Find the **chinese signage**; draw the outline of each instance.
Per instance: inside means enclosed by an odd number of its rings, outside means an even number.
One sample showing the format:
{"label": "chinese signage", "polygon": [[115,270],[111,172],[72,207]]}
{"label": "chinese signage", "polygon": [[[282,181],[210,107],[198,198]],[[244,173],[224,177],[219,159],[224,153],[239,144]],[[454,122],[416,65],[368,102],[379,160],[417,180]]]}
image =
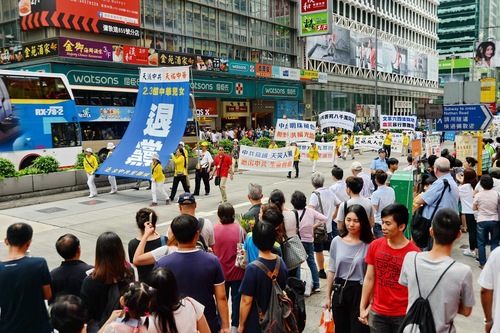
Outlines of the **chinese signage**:
{"label": "chinese signage", "polygon": [[59,53],[59,49],[58,42],[57,38],[54,38],[34,43],[30,43],[22,45],[22,54],[19,56],[23,59],[17,61],[24,61],[35,60],[50,57],[57,56]]}
{"label": "chinese signage", "polygon": [[303,81],[314,82],[318,82],[319,78],[319,72],[310,70],[300,70],[300,80]]}
{"label": "chinese signage", "polygon": [[256,76],[259,77],[268,77],[268,78],[272,76],[272,65],[266,64],[257,63],[256,66]]}
{"label": "chinese signage", "polygon": [[255,98],[255,83],[251,81],[241,80],[219,79],[202,79],[194,78],[194,79],[191,85],[192,89],[195,93],[195,96],[202,97],[212,97],[215,95],[223,97],[248,98]]}
{"label": "chinese signage", "polygon": [[378,149],[382,147],[385,136],[386,135],[380,134],[375,134],[373,135],[366,135],[368,136],[362,135],[354,136],[354,145],[355,149],[377,150]]}
{"label": "chinese signage", "polygon": [[480,100],[481,103],[492,103],[496,102],[496,79],[494,78],[483,78],[485,79],[481,79],[480,83],[481,87]]}
{"label": "chinese signage", "polygon": [[133,38],[139,38],[140,14],[140,0],[86,1],[48,0],[39,1],[29,0],[21,0],[19,3],[19,14],[21,17],[21,28],[25,31],[38,29],[44,27],[56,27],[66,29],[84,31],[99,34],[108,34]]}
{"label": "chinese signage", "polygon": [[[334,156],[335,146],[335,142],[331,142],[325,143],[318,142],[316,143],[318,150],[319,158],[316,162],[327,162],[332,163]],[[296,144],[300,152],[301,160],[309,160],[309,150],[311,146],[310,142],[304,142]]]}
{"label": "chinese signage", "polygon": [[136,70],[113,69],[98,67],[92,67],[78,66],[59,64],[52,64],[52,71],[56,73],[62,73],[66,75],[71,85],[80,85],[99,86],[114,87],[137,88],[139,84],[139,77]]}
{"label": "chinese signage", "polygon": [[162,51],[160,50],[158,54],[159,67],[160,66],[192,66],[194,65],[196,61],[195,56],[191,55]]}
{"label": "chinese signage", "polygon": [[161,68],[140,68],[140,80],[136,108],[147,112],[135,112],[121,141],[113,153],[106,159],[97,172],[99,174],[112,175],[132,178],[151,179],[152,154],[158,154],[164,166],[166,164],[172,151],[177,147],[177,143],[182,139],[189,114],[189,97],[190,89],[189,85],[190,73],[189,67],[165,67]]}
{"label": "chinese signage", "polygon": [[283,172],[291,170],[293,165],[293,149],[290,147],[271,149],[246,146],[241,146],[239,158],[239,164],[242,169],[253,171],[266,172]]}
{"label": "chinese signage", "polygon": [[332,22],[332,16],[329,11],[328,0],[301,0],[301,4],[299,12],[300,18],[299,36],[305,36],[324,35],[331,32]]}
{"label": "chinese signage", "polygon": [[324,111],[319,116],[319,120],[321,129],[333,127],[337,128],[341,128],[350,131],[354,129],[355,115],[349,112],[339,111]]}
{"label": "chinese signage", "polygon": [[411,130],[415,130],[416,124],[416,116],[400,116],[380,115],[380,129],[394,129]]}
{"label": "chinese signage", "polygon": [[274,139],[280,141],[300,141],[315,142],[315,131],[316,127],[315,122],[309,121],[304,121],[292,119],[286,118],[288,119],[278,119],[276,123]]}

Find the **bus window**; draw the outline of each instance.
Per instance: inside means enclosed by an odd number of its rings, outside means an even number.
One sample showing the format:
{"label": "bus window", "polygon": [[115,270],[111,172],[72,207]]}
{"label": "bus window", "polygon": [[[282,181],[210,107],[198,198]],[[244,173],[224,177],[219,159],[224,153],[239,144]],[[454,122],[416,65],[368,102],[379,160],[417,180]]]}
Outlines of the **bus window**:
{"label": "bus window", "polygon": [[84,141],[107,140],[118,140],[122,138],[128,126],[129,122],[88,122],[82,123],[82,127],[83,139]]}
{"label": "bus window", "polygon": [[79,136],[78,125],[77,123],[52,123],[51,126],[52,138],[53,146],[54,148],[63,147],[72,147],[81,145]]}

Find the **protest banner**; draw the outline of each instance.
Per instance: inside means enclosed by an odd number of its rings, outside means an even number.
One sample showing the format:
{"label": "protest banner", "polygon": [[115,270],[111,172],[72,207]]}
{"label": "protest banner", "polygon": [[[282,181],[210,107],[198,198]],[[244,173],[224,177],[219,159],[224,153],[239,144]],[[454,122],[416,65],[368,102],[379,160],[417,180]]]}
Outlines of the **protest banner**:
{"label": "protest banner", "polygon": [[274,139],[278,141],[283,141],[292,142],[290,141],[300,142],[304,141],[309,142],[314,142],[315,138],[316,123],[312,121],[305,121],[292,119],[286,118],[288,119],[278,119],[275,128],[275,132]]}
{"label": "protest banner", "polygon": [[339,111],[325,111],[318,115],[320,124],[321,130],[332,127],[346,129],[344,130],[353,131],[354,125],[356,118],[355,114],[349,112]]}
{"label": "protest banner", "polygon": [[239,167],[246,170],[264,172],[287,172],[293,169],[293,150],[291,147],[287,147],[272,149],[247,146],[243,145],[240,149],[239,162]]}
{"label": "protest banner", "polygon": [[387,129],[391,130],[392,129],[408,130],[415,131],[417,119],[416,116],[398,116],[384,115],[380,115],[380,129]]}

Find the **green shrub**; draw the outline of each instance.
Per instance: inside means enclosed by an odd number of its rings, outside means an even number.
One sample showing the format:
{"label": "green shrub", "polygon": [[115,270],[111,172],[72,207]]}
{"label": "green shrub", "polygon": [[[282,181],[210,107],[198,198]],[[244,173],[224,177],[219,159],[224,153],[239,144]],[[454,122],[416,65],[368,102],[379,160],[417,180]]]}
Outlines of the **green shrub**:
{"label": "green shrub", "polygon": [[16,176],[16,172],[14,164],[11,161],[4,158],[0,158],[0,179],[3,178],[14,177]]}
{"label": "green shrub", "polygon": [[286,141],[275,141],[275,142],[279,148],[286,147]]}
{"label": "green shrub", "polygon": [[257,140],[257,146],[261,148],[268,148],[270,144],[270,138],[266,137],[263,137]]}
{"label": "green shrub", "polygon": [[228,139],[223,139],[218,142],[218,147],[224,147],[224,149],[226,153],[230,153],[233,147],[233,143],[232,140]]}
{"label": "green shrub", "polygon": [[326,135],[327,142],[330,142],[334,140],[335,136],[335,134],[330,132],[329,131]]}
{"label": "green shrub", "polygon": [[54,157],[50,156],[40,156],[33,161],[33,167],[37,169],[42,173],[58,172],[59,163]]}
{"label": "green shrub", "polygon": [[41,171],[34,167],[28,167],[24,169],[23,169],[16,173],[16,174],[18,177],[27,175],[40,174],[45,173]]}
{"label": "green shrub", "polygon": [[239,141],[240,146],[244,146],[242,145],[249,146],[253,146],[254,144],[255,143],[251,140],[247,138],[245,138]]}

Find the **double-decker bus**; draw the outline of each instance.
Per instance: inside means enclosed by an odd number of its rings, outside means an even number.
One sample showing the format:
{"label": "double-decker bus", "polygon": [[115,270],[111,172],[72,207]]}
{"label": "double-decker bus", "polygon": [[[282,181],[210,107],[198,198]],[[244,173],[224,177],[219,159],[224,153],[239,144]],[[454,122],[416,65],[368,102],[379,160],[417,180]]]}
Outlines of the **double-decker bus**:
{"label": "double-decker bus", "polygon": [[75,100],[66,76],[62,74],[25,72],[0,70],[0,156],[13,162],[17,169],[22,169],[31,165],[34,159],[43,155],[50,155],[58,160],[61,167],[75,165],[77,154],[82,151],[80,130]]}

